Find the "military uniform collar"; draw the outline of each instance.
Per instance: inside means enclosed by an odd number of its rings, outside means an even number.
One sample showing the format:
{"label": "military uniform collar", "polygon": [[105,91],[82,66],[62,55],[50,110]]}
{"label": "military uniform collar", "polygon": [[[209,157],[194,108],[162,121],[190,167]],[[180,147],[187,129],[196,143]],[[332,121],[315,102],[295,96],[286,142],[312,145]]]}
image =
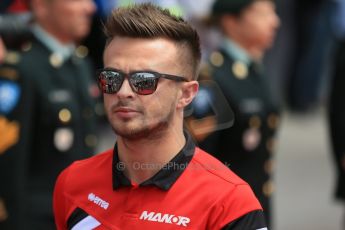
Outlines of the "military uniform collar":
{"label": "military uniform collar", "polygon": [[73,55],[75,49],[75,45],[73,44],[68,44],[66,45],[61,43],[55,38],[46,31],[40,26],[40,25],[36,24],[32,26],[32,31],[36,38],[40,41],[53,53],[61,57],[63,61],[67,60],[69,58]]}
{"label": "military uniform collar", "polygon": [[[184,133],[186,140],[186,144],[177,155],[159,171],[152,177],[138,185],[141,186],[155,186],[163,190],[167,190],[174,184],[184,171],[189,163],[192,159],[194,155],[195,149],[195,145],[190,135],[186,131]],[[112,164],[113,188],[114,190],[118,189],[122,187],[126,187],[131,186],[130,180],[124,175],[123,170],[122,164],[119,159],[118,154],[117,145],[115,145],[113,153],[113,166]]]}
{"label": "military uniform collar", "polygon": [[221,46],[224,51],[231,57],[235,60],[238,61],[239,61],[247,65],[248,67],[252,62],[252,61],[248,53],[242,48],[233,41],[231,39],[225,38],[224,39]]}

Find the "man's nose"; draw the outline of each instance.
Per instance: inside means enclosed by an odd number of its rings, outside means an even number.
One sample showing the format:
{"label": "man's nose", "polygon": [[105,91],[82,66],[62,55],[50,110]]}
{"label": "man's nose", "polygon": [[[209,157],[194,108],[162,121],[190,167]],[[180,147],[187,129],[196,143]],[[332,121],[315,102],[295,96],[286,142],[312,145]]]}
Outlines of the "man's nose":
{"label": "man's nose", "polygon": [[129,97],[133,97],[134,95],[134,93],[127,78],[125,78],[123,83],[121,87],[117,93],[117,96],[120,97],[125,98]]}

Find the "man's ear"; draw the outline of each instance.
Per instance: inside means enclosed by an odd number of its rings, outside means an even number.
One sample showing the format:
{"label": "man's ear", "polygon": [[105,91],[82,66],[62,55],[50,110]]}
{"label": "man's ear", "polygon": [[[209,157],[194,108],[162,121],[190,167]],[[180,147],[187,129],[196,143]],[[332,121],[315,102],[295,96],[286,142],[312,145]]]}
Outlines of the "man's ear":
{"label": "man's ear", "polygon": [[192,81],[182,83],[181,92],[181,94],[178,101],[177,106],[178,109],[183,109],[189,104],[190,104],[198,92],[199,84],[197,81],[194,80]]}

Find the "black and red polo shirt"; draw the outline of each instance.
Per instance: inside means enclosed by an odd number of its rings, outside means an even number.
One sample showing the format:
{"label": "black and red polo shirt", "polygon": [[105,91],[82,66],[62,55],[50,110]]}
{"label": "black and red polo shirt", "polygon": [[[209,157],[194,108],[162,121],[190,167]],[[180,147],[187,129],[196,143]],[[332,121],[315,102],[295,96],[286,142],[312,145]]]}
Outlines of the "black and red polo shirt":
{"label": "black and red polo shirt", "polygon": [[81,229],[85,230],[92,229],[132,230],[139,229],[149,230],[178,229],[217,230],[221,229],[244,230],[266,229],[261,206],[252,191],[249,185],[237,176],[224,165],[213,157],[195,146],[188,134],[186,144],[177,155],[154,176],[141,184],[133,184],[122,172],[122,165],[118,158],[117,147],[88,159],[76,162],[62,172],[57,181],[54,193],[54,214],[58,230],[72,229],[77,230]]}

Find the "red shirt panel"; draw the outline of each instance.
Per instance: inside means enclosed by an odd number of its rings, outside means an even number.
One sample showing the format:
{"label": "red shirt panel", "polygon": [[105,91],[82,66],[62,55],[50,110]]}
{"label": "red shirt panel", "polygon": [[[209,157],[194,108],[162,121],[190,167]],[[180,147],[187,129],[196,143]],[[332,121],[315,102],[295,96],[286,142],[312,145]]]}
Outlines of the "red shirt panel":
{"label": "red shirt panel", "polygon": [[120,229],[124,230],[147,229],[220,229],[234,220],[254,210],[261,210],[261,207],[248,184],[241,179],[220,162],[200,149],[196,148],[194,156],[188,166],[170,189],[164,190],[154,186],[134,186],[122,187],[114,190],[112,182],[112,167],[113,151],[109,150],[91,158],[74,163],[61,174],[57,181],[54,193],[54,211],[58,230],[67,229],[67,221],[73,211],[78,207],[99,221],[101,225],[96,229]]}

